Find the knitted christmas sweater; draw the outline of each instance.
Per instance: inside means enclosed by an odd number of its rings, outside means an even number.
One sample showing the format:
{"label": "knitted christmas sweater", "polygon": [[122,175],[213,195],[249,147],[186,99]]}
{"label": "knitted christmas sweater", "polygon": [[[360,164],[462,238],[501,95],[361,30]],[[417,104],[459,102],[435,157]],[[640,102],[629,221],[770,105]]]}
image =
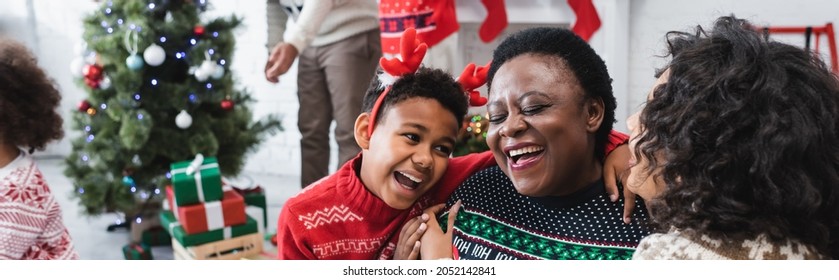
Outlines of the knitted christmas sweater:
{"label": "knitted christmas sweater", "polygon": [[0,168],[0,259],[78,259],[79,257],[75,250],[69,234],[62,221],[61,211],[41,173],[29,155],[22,151],[20,155],[5,167]]}
{"label": "knitted christmas sweater", "polygon": [[633,259],[647,260],[654,259],[707,260],[743,260],[748,259],[779,260],[788,259],[793,260],[816,259],[826,259],[812,247],[792,240],[787,240],[783,242],[772,242],[766,236],[762,235],[750,240],[729,240],[715,239],[706,235],[688,234],[676,230],[661,234],[653,234],[646,237],[642,240],[634,254]]}
{"label": "knitted christmas sweater", "polygon": [[361,155],[350,161],[333,174],[312,184],[287,201],[281,212],[278,224],[279,259],[356,259],[361,260],[392,259],[401,229],[404,223],[413,217],[420,215],[425,208],[445,201],[457,185],[471,174],[488,166],[495,165],[495,160],[490,152],[451,158],[449,167],[436,186],[419,199],[411,208],[403,210],[393,208],[367,190],[358,176],[361,162]]}
{"label": "knitted christmas sweater", "polygon": [[417,39],[431,47],[436,45],[445,38],[456,32],[459,28],[455,10],[454,0],[434,0],[416,1],[394,0],[381,0],[379,4],[379,27],[381,32],[382,52],[393,57],[399,54],[399,43],[404,30],[413,26],[417,32]]}
{"label": "knitted christmas sweater", "polygon": [[[649,233],[639,224],[647,220],[646,208],[641,200],[637,201],[631,224],[623,224],[623,198],[618,202],[611,202],[606,194],[603,182],[599,180],[582,190],[568,196],[535,198],[522,195],[517,192],[511,181],[497,165],[479,172],[465,181],[453,194],[447,204],[451,205],[459,199],[463,202],[454,226],[453,243],[459,259],[630,259],[639,241]],[[447,221],[447,212],[439,220]]]}

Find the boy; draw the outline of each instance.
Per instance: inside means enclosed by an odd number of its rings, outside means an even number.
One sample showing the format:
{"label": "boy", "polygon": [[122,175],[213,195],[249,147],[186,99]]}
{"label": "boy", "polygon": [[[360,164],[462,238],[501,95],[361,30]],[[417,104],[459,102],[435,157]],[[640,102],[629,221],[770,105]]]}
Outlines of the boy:
{"label": "boy", "polygon": [[[408,219],[420,215],[423,209],[443,201],[453,189],[475,169],[495,163],[491,157],[475,155],[449,159],[463,118],[467,112],[468,101],[463,89],[451,76],[441,70],[418,67],[424,53],[424,44],[419,45],[414,53],[404,53],[403,58],[406,65],[418,59],[417,63],[401,72],[386,71],[397,78],[390,86],[375,77],[363,101],[362,112],[357,118],[354,129],[356,141],[362,150],[358,156],[344,165],[335,173],[312,184],[284,205],[279,222],[278,231],[279,259],[392,259],[395,253],[401,227]],[[432,192],[427,192],[436,185],[447,171],[451,175]],[[407,241],[409,252],[416,241]],[[410,42],[414,42],[412,33],[406,32]],[[387,60],[382,60],[382,66],[388,71]],[[450,159],[454,165],[449,168]]]}

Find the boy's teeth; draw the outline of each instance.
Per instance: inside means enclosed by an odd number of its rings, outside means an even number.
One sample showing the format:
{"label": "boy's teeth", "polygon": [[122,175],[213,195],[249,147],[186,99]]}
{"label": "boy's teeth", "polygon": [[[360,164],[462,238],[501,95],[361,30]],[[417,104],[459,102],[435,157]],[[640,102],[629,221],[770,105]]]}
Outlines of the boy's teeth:
{"label": "boy's teeth", "polygon": [[421,179],[414,177],[406,173],[402,172],[399,173],[401,174],[413,181],[417,183],[421,183],[422,181]]}
{"label": "boy's teeth", "polygon": [[543,150],[543,148],[542,147],[534,146],[529,146],[523,148],[512,150],[509,153],[510,157],[512,157],[528,153],[531,153]]}

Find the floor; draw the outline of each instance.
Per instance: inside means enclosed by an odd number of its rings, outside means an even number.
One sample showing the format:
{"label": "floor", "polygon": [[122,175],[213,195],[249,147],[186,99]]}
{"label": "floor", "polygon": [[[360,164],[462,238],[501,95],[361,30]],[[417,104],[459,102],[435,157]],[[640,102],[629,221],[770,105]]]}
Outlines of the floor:
{"label": "floor", "polygon": [[[63,175],[63,160],[59,158],[36,158],[36,161],[62,209],[64,222],[68,229],[81,259],[92,260],[120,260],[124,259],[121,248],[130,242],[130,232],[125,229],[120,229],[110,232],[106,231],[107,227],[115,223],[119,217],[115,214],[107,214],[96,217],[82,216],[77,201],[70,195],[73,190],[71,181]],[[268,205],[268,233],[276,232],[276,222],[282,206],[285,201],[299,191],[299,177],[293,176],[281,176],[265,174],[250,174],[246,172],[235,180],[252,181],[265,189]],[[171,246],[157,246],[152,248],[153,257],[160,260],[173,259],[173,254]],[[270,243],[266,242],[266,251],[274,249]]]}

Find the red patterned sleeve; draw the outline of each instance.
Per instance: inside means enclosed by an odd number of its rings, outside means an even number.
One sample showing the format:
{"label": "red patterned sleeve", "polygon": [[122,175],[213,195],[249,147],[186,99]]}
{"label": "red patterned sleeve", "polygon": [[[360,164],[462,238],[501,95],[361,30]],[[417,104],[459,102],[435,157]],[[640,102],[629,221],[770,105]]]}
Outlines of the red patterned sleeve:
{"label": "red patterned sleeve", "polygon": [[[56,203],[51,194],[48,193],[49,197],[49,204],[45,206],[47,213],[47,219],[44,228],[44,232],[36,241],[37,245],[45,254],[44,258],[49,259],[67,260],[70,259],[79,259],[79,256],[75,250],[72,240],[68,231],[63,222],[59,205]],[[45,185],[46,190],[50,189]]]}
{"label": "red patterned sleeve", "polygon": [[614,130],[612,130],[608,137],[607,142],[605,146],[605,155],[610,154],[613,150],[619,146],[627,143],[629,138],[627,134]]}

